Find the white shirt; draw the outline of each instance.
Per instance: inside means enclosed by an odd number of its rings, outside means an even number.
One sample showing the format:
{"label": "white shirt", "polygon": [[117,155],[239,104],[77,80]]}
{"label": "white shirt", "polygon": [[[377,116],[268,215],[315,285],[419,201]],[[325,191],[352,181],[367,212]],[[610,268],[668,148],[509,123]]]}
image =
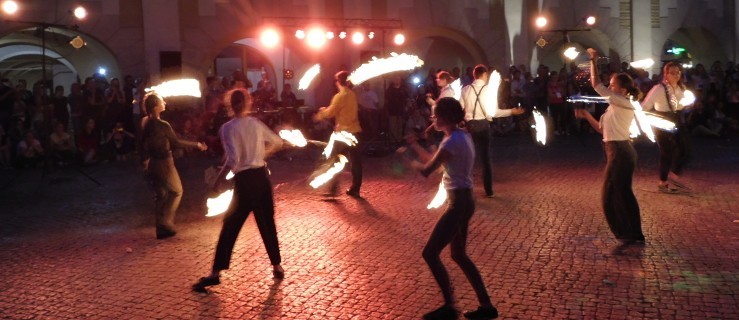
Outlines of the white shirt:
{"label": "white shirt", "polygon": [[237,117],[224,124],[220,130],[220,135],[224,149],[226,158],[225,164],[230,167],[234,174],[247,169],[264,167],[266,164],[265,159],[265,143],[269,143],[278,147],[282,145],[282,140],[272,130],[259,120],[253,117]]}
{"label": "white shirt", "polygon": [[635,117],[634,108],[631,103],[626,97],[616,94],[601,83],[600,83],[593,89],[600,95],[608,98],[609,105],[605,113],[600,117],[599,125],[603,133],[603,141],[625,141],[630,139],[630,126]]}
{"label": "white shirt", "polygon": [[442,181],[446,190],[461,189],[471,189],[473,185],[472,175],[472,171],[474,163],[475,153],[474,146],[471,135],[461,130],[456,129],[452,131],[450,136],[443,139],[440,144],[439,149],[448,151],[451,155],[451,160],[441,164],[444,170]]}
{"label": "white shirt", "polygon": [[[672,112],[667,97],[665,87],[660,83],[653,86],[642,103],[641,102],[642,107],[645,111],[654,110],[661,112]],[[673,88],[673,92],[677,100],[674,104],[676,111],[686,108],[678,102],[684,97],[684,90],[679,86],[677,86]]]}
{"label": "white shirt", "polygon": [[[499,109],[497,99],[496,101],[486,102],[490,99],[489,85],[485,85],[485,81],[481,79],[476,79],[469,85],[462,88],[460,102],[465,112],[465,120],[491,120],[496,117],[506,117],[512,115],[512,110]],[[476,92],[479,93],[479,100],[478,100]],[[477,100],[477,108],[474,107]]]}

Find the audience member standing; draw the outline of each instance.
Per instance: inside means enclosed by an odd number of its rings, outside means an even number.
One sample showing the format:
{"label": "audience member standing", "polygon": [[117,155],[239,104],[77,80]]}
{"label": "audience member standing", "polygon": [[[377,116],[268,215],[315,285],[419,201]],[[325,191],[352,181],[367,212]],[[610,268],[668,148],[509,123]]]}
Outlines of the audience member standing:
{"label": "audience member standing", "polygon": [[388,115],[388,130],[391,137],[395,140],[400,140],[403,136],[403,128],[406,115],[406,107],[408,103],[408,93],[402,85],[402,82],[400,76],[394,76],[389,87],[385,91],[385,95],[384,99],[385,103],[384,107]]}

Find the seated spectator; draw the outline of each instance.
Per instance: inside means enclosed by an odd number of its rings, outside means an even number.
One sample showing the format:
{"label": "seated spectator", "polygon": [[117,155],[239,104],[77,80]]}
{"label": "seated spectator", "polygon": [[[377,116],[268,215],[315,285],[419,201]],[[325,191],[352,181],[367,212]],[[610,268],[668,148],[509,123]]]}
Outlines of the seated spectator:
{"label": "seated spectator", "polygon": [[19,167],[23,168],[28,167],[37,167],[43,164],[44,159],[43,158],[44,152],[40,142],[34,136],[33,132],[30,131],[25,134],[25,138],[18,143],[17,152],[17,159]]}
{"label": "seated spectator", "polygon": [[68,163],[73,159],[74,152],[74,148],[70,134],[66,131],[63,123],[56,123],[53,131],[49,138],[49,147],[51,155],[54,156],[54,160],[58,162],[61,166]]}
{"label": "seated spectator", "polygon": [[83,160],[83,164],[93,164],[97,162],[100,143],[100,132],[97,128],[95,120],[90,117],[86,122],[83,130],[79,133],[77,141],[77,146]]}
{"label": "seated spectator", "polygon": [[112,154],[114,154],[116,161],[123,161],[127,160],[130,153],[133,149],[135,138],[134,134],[126,130],[121,122],[116,122],[116,123],[111,131],[108,135],[105,143],[109,148]]}

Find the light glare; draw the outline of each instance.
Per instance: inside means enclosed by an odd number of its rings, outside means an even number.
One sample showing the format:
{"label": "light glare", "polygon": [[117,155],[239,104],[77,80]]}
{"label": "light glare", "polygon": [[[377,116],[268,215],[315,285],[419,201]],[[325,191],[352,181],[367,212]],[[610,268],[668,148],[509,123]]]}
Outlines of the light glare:
{"label": "light glare", "polygon": [[276,30],[272,29],[268,29],[264,31],[263,31],[261,35],[261,41],[264,46],[268,48],[272,48],[276,46],[279,42],[279,35]]}
{"label": "light glare", "polygon": [[544,27],[546,26],[548,22],[546,18],[544,17],[538,17],[536,20],[536,26],[540,28]]}
{"label": "light glare", "polygon": [[14,14],[16,13],[18,9],[18,5],[15,1],[9,0],[8,1],[4,1],[2,4],[2,10],[7,14]]}
{"label": "light glare", "polygon": [[595,24],[596,22],[596,18],[593,16],[588,16],[586,19],[586,23],[591,26]]}
{"label": "light glare", "polygon": [[306,34],[305,35],[305,31],[298,29],[300,30],[296,30],[295,35],[296,38],[301,40],[305,38]]}
{"label": "light glare", "polygon": [[352,42],[356,44],[360,44],[363,43],[364,39],[364,35],[360,32],[354,32],[352,36]]}
{"label": "light glare", "polygon": [[404,44],[405,40],[405,36],[402,34],[396,34],[394,38],[394,42],[396,45],[400,45]]}
{"label": "light glare", "polygon": [[318,48],[323,46],[324,45],[326,41],[325,32],[319,29],[313,29],[309,31],[307,35],[307,39],[308,45],[314,48]]}
{"label": "light glare", "polygon": [[85,8],[81,6],[78,6],[78,7],[74,9],[73,13],[76,18],[80,20],[81,20],[87,17],[87,12]]}

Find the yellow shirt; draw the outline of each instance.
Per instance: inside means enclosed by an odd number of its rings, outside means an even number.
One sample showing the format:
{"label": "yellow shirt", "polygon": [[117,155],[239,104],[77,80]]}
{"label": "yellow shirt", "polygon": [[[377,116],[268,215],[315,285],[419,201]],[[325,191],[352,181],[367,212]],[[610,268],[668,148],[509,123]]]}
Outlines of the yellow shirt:
{"label": "yellow shirt", "polygon": [[329,106],[319,111],[316,117],[320,120],[328,118],[335,118],[336,123],[335,128],[335,132],[345,131],[354,134],[362,131],[358,116],[358,106],[356,96],[354,92],[343,86],[338,93],[333,97]]}

